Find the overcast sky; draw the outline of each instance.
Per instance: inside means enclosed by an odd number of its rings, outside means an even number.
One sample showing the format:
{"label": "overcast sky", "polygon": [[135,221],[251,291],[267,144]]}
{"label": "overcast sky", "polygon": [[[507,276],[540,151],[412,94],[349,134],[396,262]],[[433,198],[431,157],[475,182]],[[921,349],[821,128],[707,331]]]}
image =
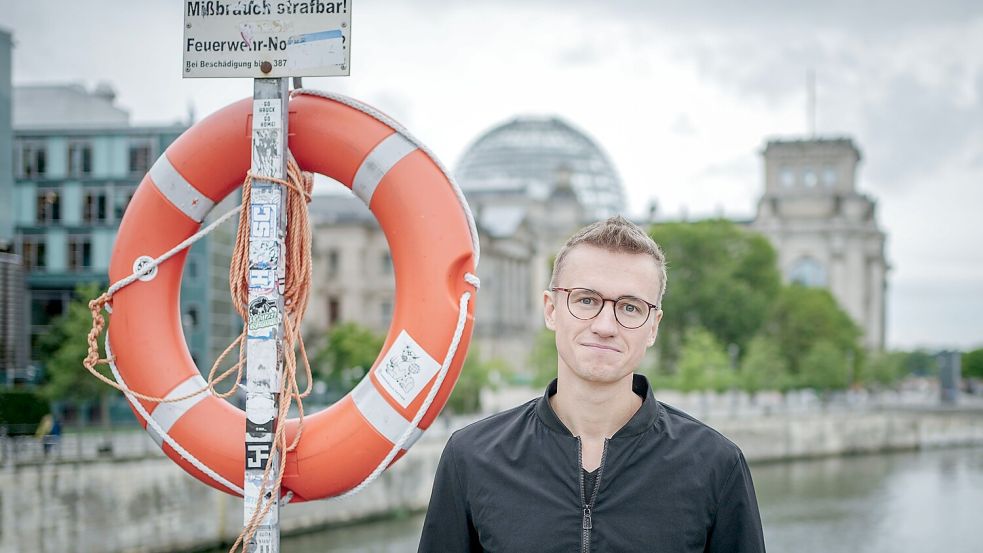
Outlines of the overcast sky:
{"label": "overcast sky", "polygon": [[[451,2],[431,0],[354,0],[351,78],[305,79],[305,85],[334,90],[366,101],[399,119],[452,167],[479,133],[517,114],[557,114],[592,136],[610,157],[624,181],[632,214],[642,214],[653,199],[664,217],[715,215],[750,219],[763,187],[759,152],[767,138],[807,135],[807,71],[815,69],[819,136],[851,136],[863,152],[858,189],[877,199],[880,224],[888,234],[889,281],[888,344],[893,347],[983,347],[983,1],[807,1],[514,0]],[[78,81],[91,87],[101,80],[111,82],[136,123],[160,123],[186,119],[190,107],[199,118],[236,99],[252,94],[249,79],[181,79],[183,4],[176,0],[86,0],[10,2],[0,12],[0,25],[14,33],[14,84]]]}

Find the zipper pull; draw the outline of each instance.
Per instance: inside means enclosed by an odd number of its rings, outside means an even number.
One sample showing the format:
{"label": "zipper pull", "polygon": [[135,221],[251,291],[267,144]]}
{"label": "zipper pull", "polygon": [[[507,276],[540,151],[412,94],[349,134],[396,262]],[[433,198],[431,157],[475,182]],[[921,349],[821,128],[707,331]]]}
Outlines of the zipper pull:
{"label": "zipper pull", "polygon": [[592,508],[588,505],[584,507],[583,529],[587,530],[592,529],[591,509]]}

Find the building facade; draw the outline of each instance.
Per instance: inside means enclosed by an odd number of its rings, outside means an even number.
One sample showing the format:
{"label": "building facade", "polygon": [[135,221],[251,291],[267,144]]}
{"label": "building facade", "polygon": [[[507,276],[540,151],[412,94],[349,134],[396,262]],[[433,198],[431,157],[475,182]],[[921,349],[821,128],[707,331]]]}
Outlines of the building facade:
{"label": "building facade", "polygon": [[304,317],[302,331],[305,337],[315,339],[337,323],[352,322],[382,334],[389,328],[395,303],[395,282],[392,263],[386,238],[374,216],[360,199],[351,194],[333,194],[324,196],[315,196],[309,206],[312,231],[312,270],[314,275],[307,312]]}
{"label": "building facade", "polygon": [[619,174],[594,139],[558,117],[517,117],[492,128],[478,137],[462,157],[456,175],[475,216],[482,248],[481,265],[478,272],[483,284],[478,296],[474,341],[484,356],[502,358],[520,372],[526,366],[536,335],[544,329],[542,313],[543,292],[549,285],[554,255],[572,233],[586,223],[625,212],[625,196]]}
{"label": "building facade", "polygon": [[[90,91],[79,85],[16,86],[13,95],[13,183],[6,192],[11,197],[13,238],[11,250],[22,259],[26,291],[25,325],[29,335],[29,356],[35,366],[44,367],[38,344],[54,319],[65,312],[77,285],[92,282],[108,287],[108,266],[117,229],[135,189],[156,158],[188,127],[184,123],[160,126],[131,126],[128,112],[115,104],[115,92],[103,83]],[[181,314],[192,355],[204,371],[218,352],[238,333],[228,294],[228,268],[234,229],[224,229],[197,243],[189,253],[181,293]]]}
{"label": "building facade", "polygon": [[[621,182],[607,158],[589,137],[558,118],[518,118],[494,127],[479,137],[464,155],[455,174],[475,218],[481,251],[475,325],[472,344],[483,357],[503,359],[520,372],[527,362],[536,334],[542,330],[542,294],[548,285],[554,254],[573,232],[588,221],[624,210]],[[388,330],[395,302],[393,269],[386,240],[372,213],[353,194],[316,196],[310,205],[313,230],[314,283],[304,326],[305,336],[315,335],[340,322],[354,322],[379,332]]]}
{"label": "building facade", "polygon": [[769,141],[762,152],[765,188],[751,227],[768,237],[777,250],[779,266],[786,281],[827,288],[861,329],[865,347],[876,350],[883,349],[885,340],[885,299],[889,267],[885,252],[885,234],[879,227],[876,216],[876,202],[857,190],[857,168],[861,158],[861,152],[849,138]]}
{"label": "building facade", "polygon": [[9,250],[13,237],[13,206],[12,197],[13,187],[12,156],[13,152],[12,143],[13,134],[12,129],[12,35],[0,28],[0,251]]}

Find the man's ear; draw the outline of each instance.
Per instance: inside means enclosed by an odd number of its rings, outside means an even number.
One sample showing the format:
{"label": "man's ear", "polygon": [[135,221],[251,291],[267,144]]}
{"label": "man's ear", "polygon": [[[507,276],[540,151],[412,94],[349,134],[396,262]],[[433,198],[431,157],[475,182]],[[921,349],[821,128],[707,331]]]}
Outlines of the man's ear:
{"label": "man's ear", "polygon": [[647,347],[651,347],[655,343],[658,333],[659,325],[663,316],[663,312],[660,308],[655,314],[655,319],[647,341]]}
{"label": "man's ear", "polygon": [[544,317],[545,325],[547,329],[555,331],[555,305],[552,293],[549,291],[543,291],[544,311]]}

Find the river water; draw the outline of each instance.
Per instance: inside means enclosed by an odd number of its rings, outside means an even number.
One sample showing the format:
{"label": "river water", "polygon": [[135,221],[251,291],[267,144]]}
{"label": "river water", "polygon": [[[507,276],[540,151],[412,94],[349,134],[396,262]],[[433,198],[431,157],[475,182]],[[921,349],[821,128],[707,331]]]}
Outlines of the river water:
{"label": "river water", "polygon": [[[954,449],[751,465],[758,496],[767,546],[770,553],[978,553],[983,550],[983,448]],[[282,539],[281,550],[285,553],[415,553],[423,521],[422,514],[403,518],[332,529]]]}

